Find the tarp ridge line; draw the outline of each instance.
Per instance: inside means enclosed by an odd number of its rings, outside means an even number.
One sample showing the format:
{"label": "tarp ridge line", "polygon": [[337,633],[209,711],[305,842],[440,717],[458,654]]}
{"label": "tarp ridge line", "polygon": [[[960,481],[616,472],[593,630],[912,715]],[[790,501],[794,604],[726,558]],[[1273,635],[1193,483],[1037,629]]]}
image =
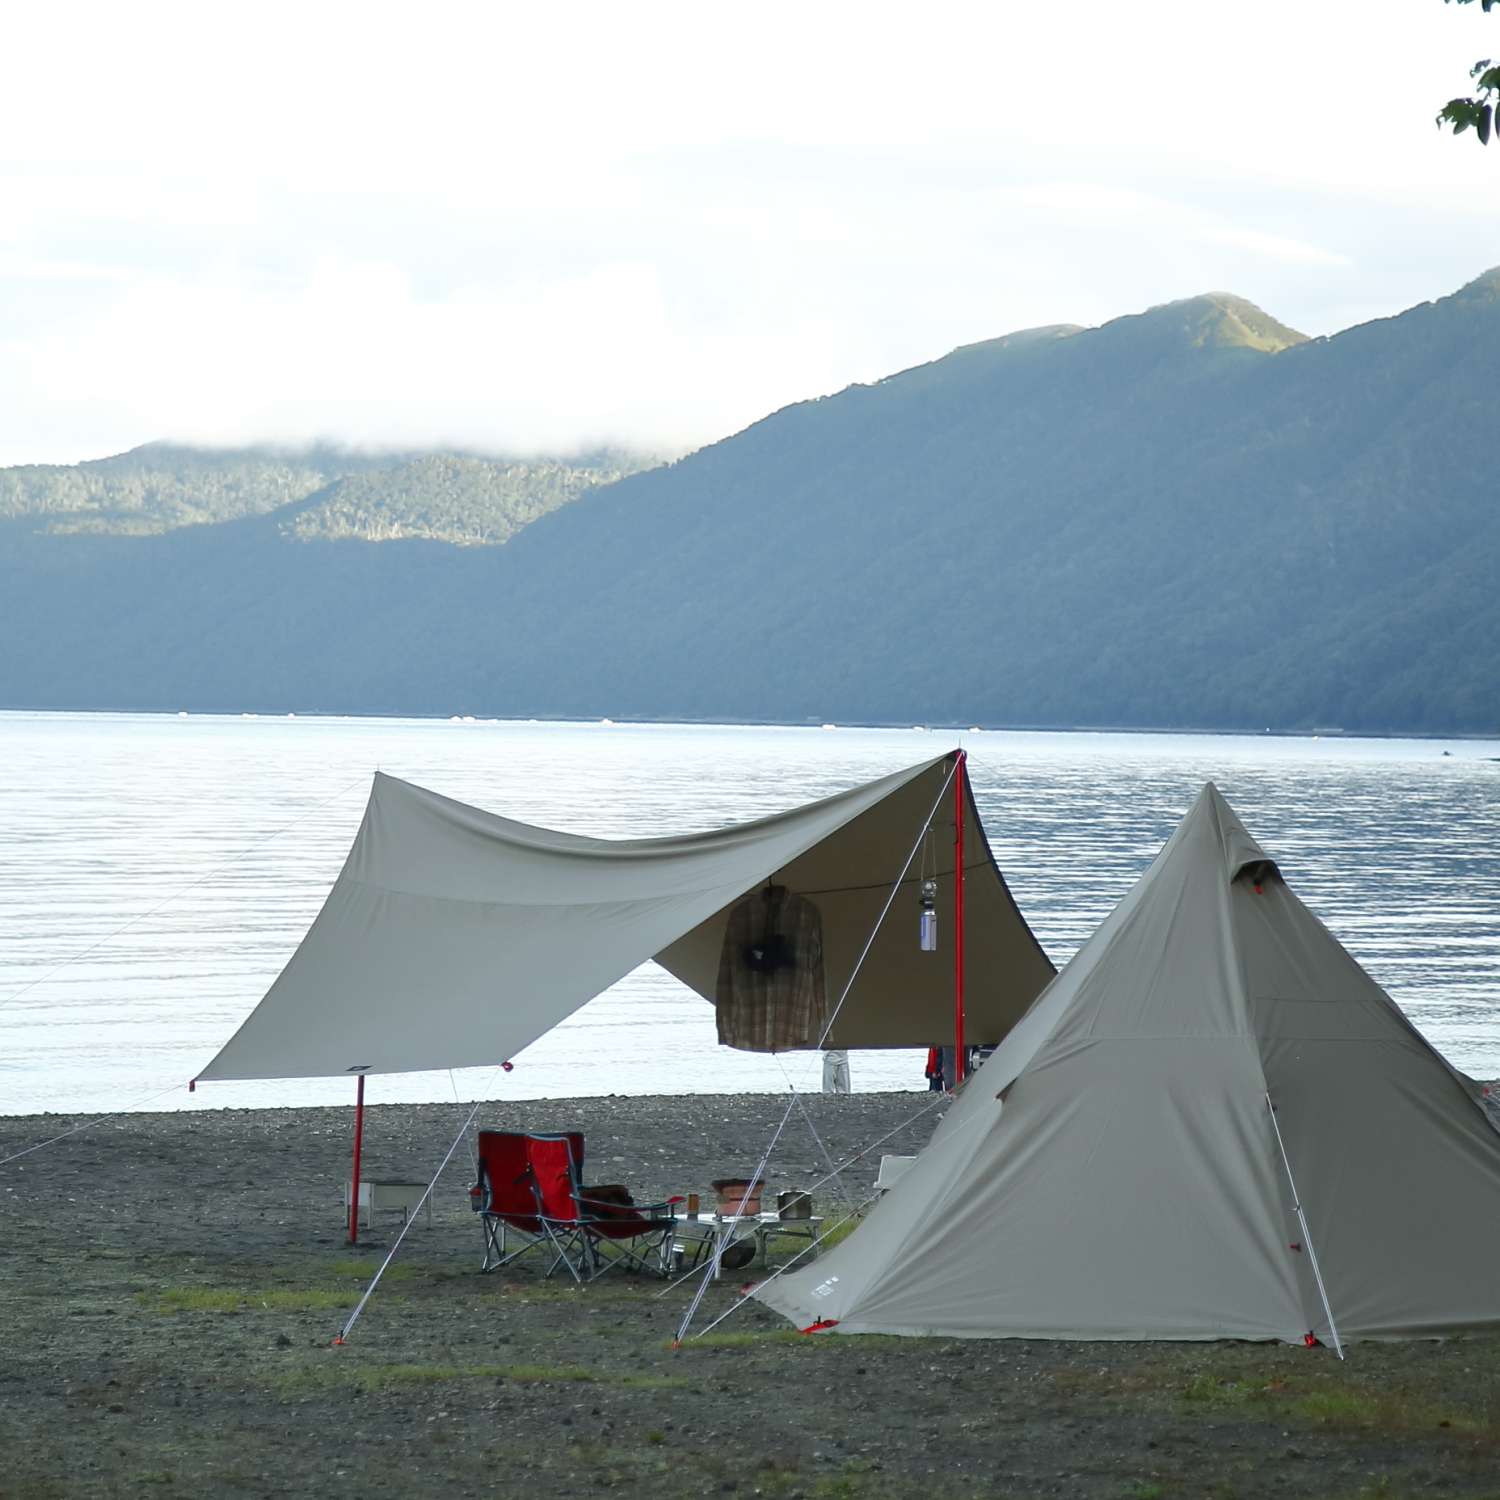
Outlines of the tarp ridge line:
{"label": "tarp ridge line", "polygon": [[[782,823],[788,823],[812,809],[827,808],[858,797],[872,786],[890,784],[890,791],[913,780],[942,761],[951,751],[860,785],[843,789],[803,805],[715,828],[648,837],[603,837],[532,825],[462,803],[445,795],[377,770],[376,779],[395,783],[430,803],[441,804],[450,822],[471,827],[477,817],[490,833],[539,852],[568,858],[575,855],[672,856],[706,838],[719,843],[755,837]],[[564,841],[560,846],[547,842],[555,837]]]}

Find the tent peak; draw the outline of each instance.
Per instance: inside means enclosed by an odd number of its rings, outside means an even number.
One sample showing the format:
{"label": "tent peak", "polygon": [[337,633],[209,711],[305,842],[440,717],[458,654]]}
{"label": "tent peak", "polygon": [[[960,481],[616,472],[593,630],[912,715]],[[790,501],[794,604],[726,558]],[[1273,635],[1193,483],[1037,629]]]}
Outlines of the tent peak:
{"label": "tent peak", "polygon": [[1254,838],[1214,782],[1210,780],[1203,787],[1168,846],[1180,838],[1185,842],[1198,838],[1211,839],[1219,846],[1229,883],[1242,879],[1281,880],[1280,868]]}

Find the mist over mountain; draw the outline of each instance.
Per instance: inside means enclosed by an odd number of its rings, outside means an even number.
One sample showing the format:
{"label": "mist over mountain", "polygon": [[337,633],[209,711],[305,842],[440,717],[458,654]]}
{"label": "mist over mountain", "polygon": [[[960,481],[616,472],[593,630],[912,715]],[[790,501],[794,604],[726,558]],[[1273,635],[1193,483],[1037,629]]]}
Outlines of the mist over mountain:
{"label": "mist over mountain", "polygon": [[[1493,732],[1500,728],[1500,525],[1493,472],[1500,403],[1500,271],[1445,299],[1326,339],[1308,340],[1237,296],[1197,296],[1093,329],[1055,326],[968,346],[930,364],[786,410],[676,462],[628,474],[629,462],[539,465],[508,478],[477,460],[430,455],[324,470],[318,460],[269,457],[220,482],[205,454],[201,498],[187,477],[156,500],[5,508],[19,470],[0,471],[1,703],[10,706],[1043,725]],[[101,516],[115,533],[149,510],[156,535],[100,534]]]}

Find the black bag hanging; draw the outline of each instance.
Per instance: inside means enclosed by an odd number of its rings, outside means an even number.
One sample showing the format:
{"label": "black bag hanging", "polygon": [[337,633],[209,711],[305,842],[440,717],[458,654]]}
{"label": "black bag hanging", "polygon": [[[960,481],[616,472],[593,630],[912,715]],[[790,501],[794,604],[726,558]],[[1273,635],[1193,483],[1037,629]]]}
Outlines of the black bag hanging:
{"label": "black bag hanging", "polygon": [[775,930],[776,918],[783,906],[786,888],[769,884],[766,888],[766,908],[764,930],[760,936],[744,947],[742,957],[746,967],[757,973],[770,975],[784,968],[795,968],[796,960],[792,945],[784,934]]}

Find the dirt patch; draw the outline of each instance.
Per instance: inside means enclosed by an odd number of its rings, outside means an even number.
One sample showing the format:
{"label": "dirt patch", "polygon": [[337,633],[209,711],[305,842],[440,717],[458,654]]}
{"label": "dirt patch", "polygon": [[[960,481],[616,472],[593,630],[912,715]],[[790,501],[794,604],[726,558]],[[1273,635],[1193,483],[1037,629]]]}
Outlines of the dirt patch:
{"label": "dirt patch", "polygon": [[[522,1261],[492,1276],[478,1275],[479,1233],[467,1203],[470,1161],[462,1146],[438,1191],[434,1228],[416,1227],[346,1345],[331,1345],[399,1220],[385,1215],[356,1248],[345,1244],[338,1198],[347,1165],[349,1112],[293,1109],[127,1116],[0,1169],[0,1338],[0,1500],[133,1496],[508,1496],[555,1500],[615,1490],[649,1496],[908,1497],[1072,1496],[1112,1500],[1184,1496],[1485,1495],[1500,1487],[1500,1338],[1355,1346],[1342,1366],[1328,1351],[1260,1345],[1080,1344],[797,1335],[765,1308],[739,1302],[736,1279],[708,1291],[697,1326],[737,1307],[709,1336],[671,1348],[691,1289],[613,1275],[579,1292]],[[710,1180],[750,1170],[785,1105],[765,1095],[535,1102],[483,1108],[481,1125],[585,1131],[591,1176],[627,1183],[639,1198],[707,1190]],[[795,1118],[773,1160],[767,1189],[810,1186],[822,1172],[823,1149],[838,1160],[917,1113],[926,1095],[812,1097],[817,1136]],[[452,1106],[373,1106],[367,1113],[367,1175],[421,1178],[443,1154],[464,1115]],[[0,1120],[0,1156],[73,1123],[49,1117]],[[931,1133],[932,1113],[881,1149],[911,1152]],[[848,1174],[856,1197],[872,1184],[879,1151]],[[819,1210],[839,1210],[835,1194],[815,1189]]]}

